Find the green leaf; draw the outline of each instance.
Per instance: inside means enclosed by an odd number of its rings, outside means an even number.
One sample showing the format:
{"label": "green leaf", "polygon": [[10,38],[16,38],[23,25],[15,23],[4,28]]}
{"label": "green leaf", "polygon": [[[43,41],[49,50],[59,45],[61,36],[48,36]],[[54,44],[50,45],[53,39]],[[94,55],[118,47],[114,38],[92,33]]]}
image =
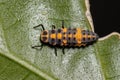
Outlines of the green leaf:
{"label": "green leaf", "polygon": [[120,62],[119,56],[120,50],[120,38],[119,40],[120,35],[118,34],[112,34],[106,38],[102,38],[97,42],[84,48],[80,47],[81,48],[66,48],[65,50],[65,54],[62,54],[62,51],[59,47],[57,50],[57,56],[55,56],[54,52],[54,48],[52,48],[48,46],[44,46],[42,50],[37,49],[33,49],[32,50],[31,45],[38,45],[43,44],[39,42],[39,35],[41,31],[42,30],[37,30],[33,29],[33,27],[39,24],[43,24],[45,27],[45,29],[51,29],[51,25],[55,24],[56,28],[61,28],[61,20],[65,20],[65,27],[70,27],[74,28],[79,27],[84,29],[88,29],[90,30],[94,28],[90,26],[90,24],[88,20],[88,13],[86,16],[86,10],[88,10],[86,7],[86,2],[89,0],[0,0],[0,80],[57,80],[55,79],[62,80],[119,80],[120,78],[120,66],[119,62]]}

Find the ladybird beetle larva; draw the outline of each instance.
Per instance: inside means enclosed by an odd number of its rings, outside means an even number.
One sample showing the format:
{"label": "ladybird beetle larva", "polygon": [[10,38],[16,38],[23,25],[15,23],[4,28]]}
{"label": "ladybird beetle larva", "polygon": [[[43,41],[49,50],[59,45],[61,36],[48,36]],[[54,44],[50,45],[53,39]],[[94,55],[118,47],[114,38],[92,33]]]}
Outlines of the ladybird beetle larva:
{"label": "ladybird beetle larva", "polygon": [[[55,47],[55,53],[57,56],[56,50],[56,46],[58,46],[63,47],[62,50],[64,54],[64,47],[75,47],[85,46],[86,44],[96,41],[98,39],[98,35],[92,31],[87,30],[83,30],[80,28],[65,28],[64,25],[64,21],[62,21],[62,28],[58,29],[57,28],[56,30],[54,25],[52,25],[52,30],[45,30],[44,26],[42,24],[38,24],[40,25],[33,27],[36,28],[40,26],[41,26],[43,30],[40,35],[40,40],[42,43],[48,44]],[[42,49],[43,44],[42,45],[36,46],[32,46],[32,48],[41,47]]]}

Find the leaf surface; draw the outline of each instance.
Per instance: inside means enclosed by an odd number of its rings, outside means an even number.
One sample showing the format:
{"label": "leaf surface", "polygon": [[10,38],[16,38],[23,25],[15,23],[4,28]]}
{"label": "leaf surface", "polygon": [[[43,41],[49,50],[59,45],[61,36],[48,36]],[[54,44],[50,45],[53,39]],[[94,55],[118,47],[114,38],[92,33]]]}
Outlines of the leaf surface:
{"label": "leaf surface", "polygon": [[65,54],[63,54],[61,49],[59,47],[57,50],[57,56],[55,56],[54,50],[55,49],[48,46],[44,46],[41,50],[37,49],[33,49],[32,50],[31,45],[38,45],[42,44],[39,40],[39,36],[41,32],[41,29],[36,30],[32,28],[39,24],[43,24],[45,27],[45,29],[50,30],[52,25],[54,24],[57,28],[61,28],[61,20],[64,20],[65,24],[65,27],[70,27],[75,28],[79,27],[83,29],[87,29],[91,30],[92,29],[85,14],[86,11],[85,0],[33,0],[35,1],[29,0],[0,0],[0,80],[54,80],[58,79],[59,80],[97,80],[116,80],[120,79],[119,77],[120,73],[119,65],[120,41],[117,35],[113,35],[92,45],[86,46],[85,48],[79,47],[81,48],[66,48],[65,50]]}

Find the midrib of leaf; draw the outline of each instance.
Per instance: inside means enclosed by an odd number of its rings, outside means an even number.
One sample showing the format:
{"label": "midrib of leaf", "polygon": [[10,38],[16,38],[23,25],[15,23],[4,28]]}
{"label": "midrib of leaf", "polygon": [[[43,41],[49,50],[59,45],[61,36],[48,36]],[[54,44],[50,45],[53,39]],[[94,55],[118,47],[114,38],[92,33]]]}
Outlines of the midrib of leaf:
{"label": "midrib of leaf", "polygon": [[20,65],[21,65],[26,68],[33,72],[34,73],[38,75],[43,77],[44,78],[48,80],[54,80],[56,79],[52,77],[47,74],[33,65],[24,60],[23,60],[17,56],[12,54],[13,53],[9,53],[7,52],[5,53],[1,53],[2,55],[10,59],[15,62],[16,62]]}

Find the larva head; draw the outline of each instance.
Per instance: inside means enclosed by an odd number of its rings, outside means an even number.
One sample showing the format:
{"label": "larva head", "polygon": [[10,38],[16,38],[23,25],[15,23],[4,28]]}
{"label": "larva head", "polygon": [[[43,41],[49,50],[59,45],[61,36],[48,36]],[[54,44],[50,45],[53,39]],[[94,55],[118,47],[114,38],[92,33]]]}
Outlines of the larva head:
{"label": "larva head", "polygon": [[97,34],[91,31],[87,30],[82,30],[82,42],[85,43],[93,42],[97,40],[99,39],[97,38],[99,38]]}
{"label": "larva head", "polygon": [[48,31],[45,30],[41,32],[40,36],[40,40],[45,43],[48,43],[48,35],[49,35]]}

